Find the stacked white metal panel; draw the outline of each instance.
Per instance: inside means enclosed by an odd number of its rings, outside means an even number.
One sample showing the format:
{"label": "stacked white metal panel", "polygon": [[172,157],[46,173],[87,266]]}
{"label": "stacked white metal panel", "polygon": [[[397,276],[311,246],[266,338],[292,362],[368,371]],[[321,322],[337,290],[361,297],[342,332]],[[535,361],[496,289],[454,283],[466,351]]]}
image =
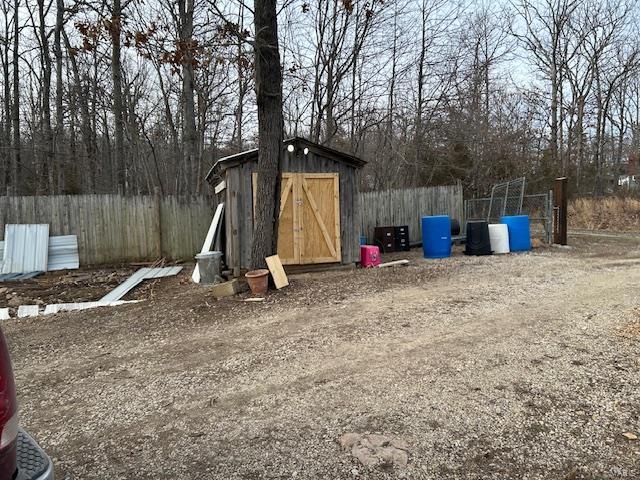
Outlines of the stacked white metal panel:
{"label": "stacked white metal panel", "polygon": [[[48,244],[48,255],[46,271],[53,271],[79,268],[79,253],[77,235],[65,235],[63,236],[55,236],[49,237]],[[0,264],[2,264],[4,257],[5,242],[0,240]],[[30,272],[20,272],[23,273],[32,273]]]}

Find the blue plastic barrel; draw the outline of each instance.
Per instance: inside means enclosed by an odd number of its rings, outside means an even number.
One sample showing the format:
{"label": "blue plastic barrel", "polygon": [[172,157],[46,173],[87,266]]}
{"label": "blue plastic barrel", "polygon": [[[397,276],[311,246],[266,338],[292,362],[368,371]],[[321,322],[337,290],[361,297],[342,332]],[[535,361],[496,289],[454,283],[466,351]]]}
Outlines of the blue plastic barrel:
{"label": "blue plastic barrel", "polygon": [[422,241],[424,258],[443,258],[451,256],[451,221],[449,216],[444,215],[438,216],[424,216],[421,221],[422,231]]}
{"label": "blue plastic barrel", "polygon": [[500,222],[507,225],[509,234],[509,246],[511,252],[519,252],[532,250],[531,249],[530,224],[528,215],[521,215],[517,216],[505,216],[501,217]]}
{"label": "blue plastic barrel", "polygon": [[364,235],[360,235],[359,240],[359,244],[360,246],[365,245],[367,245],[367,237]]}

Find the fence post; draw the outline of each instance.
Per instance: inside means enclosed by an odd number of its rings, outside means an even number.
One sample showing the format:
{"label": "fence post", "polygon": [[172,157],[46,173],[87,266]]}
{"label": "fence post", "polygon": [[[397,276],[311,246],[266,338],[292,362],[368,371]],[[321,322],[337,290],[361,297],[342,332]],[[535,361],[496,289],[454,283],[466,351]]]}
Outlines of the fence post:
{"label": "fence post", "polygon": [[546,195],[545,208],[545,224],[546,242],[549,246],[553,244],[553,239],[554,219],[553,221],[554,211],[553,190],[549,190]]}
{"label": "fence post", "polygon": [[555,216],[554,243],[562,245],[567,245],[567,209],[568,207],[567,192],[568,177],[562,177],[556,179],[554,183],[554,207]]}
{"label": "fence post", "polygon": [[154,249],[157,253],[157,258],[162,258],[163,254],[162,235],[162,223],[161,202],[160,189],[157,185],[154,189],[154,205],[155,215],[154,224],[154,237],[156,244]]}

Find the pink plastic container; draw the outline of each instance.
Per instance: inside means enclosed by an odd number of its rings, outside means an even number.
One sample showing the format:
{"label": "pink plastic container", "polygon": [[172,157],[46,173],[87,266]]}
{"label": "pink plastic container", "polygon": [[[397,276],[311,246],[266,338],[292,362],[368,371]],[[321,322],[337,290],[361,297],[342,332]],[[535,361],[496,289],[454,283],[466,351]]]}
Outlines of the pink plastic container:
{"label": "pink plastic container", "polygon": [[361,266],[364,268],[369,268],[377,266],[377,265],[381,264],[379,246],[364,245],[360,245],[361,261]]}

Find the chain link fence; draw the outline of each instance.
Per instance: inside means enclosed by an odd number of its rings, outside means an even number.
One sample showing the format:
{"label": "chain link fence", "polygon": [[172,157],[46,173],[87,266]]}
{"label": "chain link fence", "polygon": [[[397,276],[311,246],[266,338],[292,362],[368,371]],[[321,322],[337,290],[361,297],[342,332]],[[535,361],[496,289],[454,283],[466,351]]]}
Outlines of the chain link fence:
{"label": "chain link fence", "polygon": [[500,200],[496,202],[496,196],[483,198],[465,200],[465,221],[472,220],[485,220],[491,223],[498,223],[501,216],[509,214],[517,214],[528,215],[531,223],[532,234],[537,235],[541,235],[544,241],[548,244],[552,244],[553,224],[553,199],[552,192],[528,195],[522,195],[522,205],[519,213],[511,213],[513,206],[516,201],[515,196],[510,199],[507,195],[497,198],[504,198],[508,203],[507,208],[500,209],[495,205],[500,205]]}
{"label": "chain link fence", "polygon": [[489,209],[489,218],[498,218],[507,215],[520,215],[522,208],[525,189],[525,177],[516,179],[494,185],[492,189],[491,199]]}

